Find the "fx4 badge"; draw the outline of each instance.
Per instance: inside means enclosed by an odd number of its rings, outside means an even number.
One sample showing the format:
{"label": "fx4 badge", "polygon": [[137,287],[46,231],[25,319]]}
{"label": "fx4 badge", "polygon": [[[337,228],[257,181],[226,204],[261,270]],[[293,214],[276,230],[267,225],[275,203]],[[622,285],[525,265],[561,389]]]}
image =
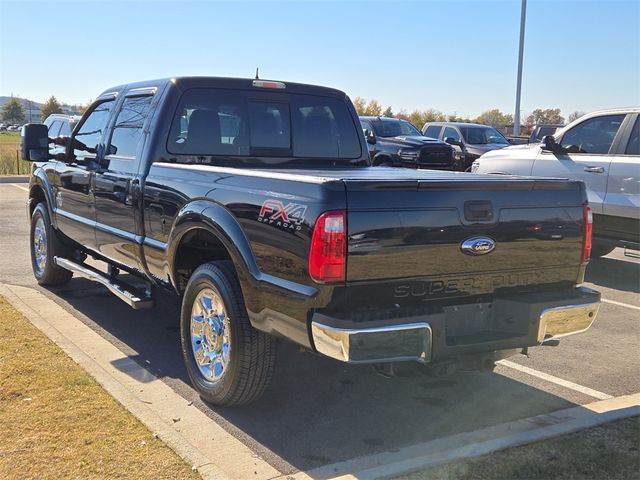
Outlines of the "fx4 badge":
{"label": "fx4 badge", "polygon": [[461,244],[460,248],[462,252],[466,254],[475,256],[488,254],[494,250],[496,246],[494,241],[490,238],[486,237],[475,237],[464,240]]}
{"label": "fx4 badge", "polygon": [[300,230],[303,222],[307,207],[306,205],[291,203],[285,204],[278,200],[269,199],[264,201],[261,207],[258,218],[259,222],[283,228],[294,230]]}

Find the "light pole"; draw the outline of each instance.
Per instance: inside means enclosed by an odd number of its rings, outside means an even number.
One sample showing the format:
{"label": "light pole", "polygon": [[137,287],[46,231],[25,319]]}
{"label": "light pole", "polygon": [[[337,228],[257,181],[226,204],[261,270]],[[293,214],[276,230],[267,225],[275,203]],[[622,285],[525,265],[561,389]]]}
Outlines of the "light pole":
{"label": "light pole", "polygon": [[526,9],[526,0],[522,0],[521,14],[519,47],[518,66],[517,78],[516,101],[514,121],[514,136],[519,136],[520,132],[520,111],[521,93],[522,73],[525,31]]}

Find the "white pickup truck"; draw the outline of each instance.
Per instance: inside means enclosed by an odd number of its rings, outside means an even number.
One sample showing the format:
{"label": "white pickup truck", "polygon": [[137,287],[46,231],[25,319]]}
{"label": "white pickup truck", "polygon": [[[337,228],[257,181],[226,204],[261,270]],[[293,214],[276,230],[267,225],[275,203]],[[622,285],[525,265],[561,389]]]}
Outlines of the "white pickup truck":
{"label": "white pickup truck", "polygon": [[539,176],[546,177],[563,177],[582,181],[587,185],[588,197],[594,216],[594,245],[591,256],[602,256],[608,254],[617,246],[639,250],[640,246],[640,107],[595,111],[582,117],[560,130],[553,136],[546,136],[541,143],[515,146],[488,152],[475,161],[472,166],[472,172]]}

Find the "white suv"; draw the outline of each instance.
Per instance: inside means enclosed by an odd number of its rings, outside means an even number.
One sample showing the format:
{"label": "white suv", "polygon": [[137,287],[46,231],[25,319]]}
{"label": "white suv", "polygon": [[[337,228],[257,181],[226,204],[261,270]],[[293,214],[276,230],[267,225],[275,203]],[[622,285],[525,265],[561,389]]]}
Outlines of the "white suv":
{"label": "white suv", "polygon": [[589,200],[594,216],[594,243],[593,256],[601,256],[611,252],[617,245],[640,250],[640,107],[593,112],[582,117],[560,130],[553,136],[546,136],[540,144],[519,145],[489,152],[483,155],[473,163],[472,172],[570,178],[580,180],[586,184]]}

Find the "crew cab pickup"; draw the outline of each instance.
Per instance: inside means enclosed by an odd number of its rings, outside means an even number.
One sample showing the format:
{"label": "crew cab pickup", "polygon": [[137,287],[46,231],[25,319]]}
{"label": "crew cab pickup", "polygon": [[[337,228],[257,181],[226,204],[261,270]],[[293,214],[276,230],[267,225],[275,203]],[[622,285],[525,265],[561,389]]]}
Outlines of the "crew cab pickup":
{"label": "crew cab pickup", "polygon": [[[45,125],[29,124],[22,131],[22,157],[35,163],[29,189],[28,212],[31,224],[31,256],[34,275],[41,285],[60,285],[76,274],[100,283],[135,309],[152,308],[159,291],[172,291],[181,298],[180,326],[182,351],[192,384],[205,400],[221,406],[254,401],[266,388],[274,366],[276,336],[340,361],[384,365],[399,361],[421,362],[426,369],[489,368],[498,360],[558,337],[587,329],[595,319],[600,303],[599,293],[580,286],[589,257],[591,218],[583,183],[572,181],[373,167],[355,109],[345,93],[330,88],[262,80],[190,77],[131,84],[108,89],[88,109],[69,137],[49,139]],[[47,148],[50,141],[66,149],[54,155]]]}

